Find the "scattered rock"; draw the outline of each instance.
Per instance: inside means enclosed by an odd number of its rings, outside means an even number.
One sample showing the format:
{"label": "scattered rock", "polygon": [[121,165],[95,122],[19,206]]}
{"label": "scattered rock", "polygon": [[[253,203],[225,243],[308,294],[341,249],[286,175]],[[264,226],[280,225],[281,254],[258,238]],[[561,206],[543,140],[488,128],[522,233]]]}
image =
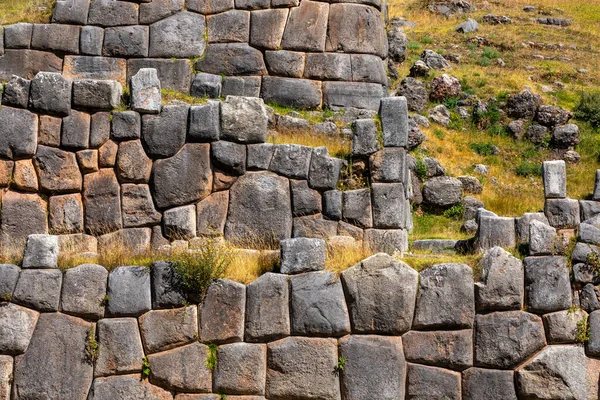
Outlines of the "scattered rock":
{"label": "scattered rock", "polygon": [[461,92],[461,85],[459,79],[453,76],[446,74],[444,74],[433,79],[431,83],[431,87],[430,98],[433,101],[442,101],[448,98],[454,97],[458,97]]}
{"label": "scattered rock", "polygon": [[457,32],[462,33],[472,33],[477,31],[478,29],[478,22],[473,19],[469,18],[464,22],[459,25],[456,29]]}

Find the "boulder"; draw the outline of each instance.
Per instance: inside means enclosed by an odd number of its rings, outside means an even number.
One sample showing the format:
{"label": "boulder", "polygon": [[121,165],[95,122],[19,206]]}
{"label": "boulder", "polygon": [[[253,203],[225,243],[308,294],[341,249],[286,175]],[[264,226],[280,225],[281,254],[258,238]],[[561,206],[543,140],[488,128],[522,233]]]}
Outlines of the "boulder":
{"label": "boulder", "polygon": [[444,176],[442,177],[436,177],[427,181],[423,186],[423,193],[424,201],[434,207],[442,207],[446,208],[455,204],[459,203],[462,198],[462,184],[459,179]]}
{"label": "boulder", "polygon": [[165,310],[153,310],[141,316],[139,320],[141,333],[146,353],[154,353],[172,349],[191,342],[197,338],[198,332],[198,328],[197,311],[195,306],[186,306],[188,307]]}
{"label": "boulder", "polygon": [[579,127],[574,124],[566,124],[568,125],[557,126],[552,130],[551,139],[551,147],[561,149],[571,149],[580,142],[579,131]]}
{"label": "boulder", "polygon": [[199,325],[199,337],[202,342],[206,342],[220,344],[243,341],[244,337],[244,329],[246,298],[246,287],[239,283],[222,279],[213,282],[209,287],[203,301],[198,310],[200,322]]}
{"label": "boulder", "polygon": [[461,377],[460,373],[455,372],[439,368],[423,366],[409,363],[408,366],[406,389],[407,398],[416,399],[436,399],[461,400],[461,388],[460,390]]}
{"label": "boulder", "polygon": [[24,269],[21,273],[13,294],[12,300],[16,303],[41,311],[49,312],[58,311],[62,281],[62,272],[57,269],[51,269],[47,270],[39,269]]}
{"label": "boulder", "polygon": [[148,359],[150,366],[150,381],[156,384],[171,390],[193,392],[210,392],[212,384],[212,373],[207,364],[207,358],[209,354],[208,346],[197,342],[186,346],[160,353],[149,355]]}
{"label": "boulder", "polygon": [[325,241],[321,239],[301,238],[293,238],[280,241],[281,249],[281,273],[286,274],[296,274],[306,272],[323,270],[325,267],[325,262],[326,250]]}
{"label": "boulder", "polygon": [[406,360],[410,362],[450,369],[461,371],[472,366],[473,366],[473,330],[446,331],[411,331],[403,335],[402,339]]}
{"label": "boulder", "polygon": [[540,257],[528,257],[524,259],[525,271],[525,285],[528,309],[533,312],[541,314],[556,311],[569,309],[572,304],[572,299],[569,272],[565,258],[556,256],[542,256]]}
{"label": "boulder", "polygon": [[22,307],[12,303],[3,303],[0,307],[0,354],[16,355],[25,353],[27,350],[38,320],[39,314],[38,312]]}
{"label": "boulder", "polygon": [[409,41],[408,37],[402,28],[398,27],[394,27],[387,31],[387,37],[389,49],[388,50],[388,55],[393,61],[397,63],[401,63],[405,61],[406,57],[407,49]]}
{"label": "boulder", "polygon": [[545,126],[533,124],[529,126],[526,132],[525,137],[534,144],[538,145],[542,144],[548,140],[548,130]]}
{"label": "boulder", "polygon": [[266,141],[268,118],[263,100],[258,98],[251,98],[235,96],[228,96],[225,102],[221,103],[221,138],[227,140],[243,143],[261,143]]}
{"label": "boulder", "polygon": [[428,115],[429,119],[438,124],[443,126],[448,127],[450,123],[450,112],[446,106],[441,104],[434,107],[428,111]]}
{"label": "boulder", "polygon": [[267,352],[266,345],[262,344],[233,343],[218,347],[216,357],[218,361],[214,373],[214,390],[220,393],[228,394],[261,395],[265,395],[266,367]]}
{"label": "boulder", "polygon": [[469,18],[464,22],[459,25],[456,29],[457,32],[462,33],[472,33],[477,31],[478,29],[478,22],[473,19]]}
{"label": "boulder", "polygon": [[136,319],[132,318],[104,318],[97,323],[99,352],[95,365],[94,373],[95,377],[118,374],[141,372],[142,368],[142,360],[144,356],[138,325]]}
{"label": "boulder", "polygon": [[508,116],[514,118],[522,118],[531,120],[534,116],[539,106],[542,102],[541,96],[533,94],[530,90],[523,90],[522,92],[513,95],[508,98],[506,106],[506,111]]}
{"label": "boulder", "polygon": [[94,319],[102,318],[104,314],[104,304],[108,274],[107,270],[103,266],[92,264],[84,264],[66,271],[63,276],[62,293],[60,306],[63,312],[85,318]]}
{"label": "boulder", "polygon": [[573,113],[560,107],[548,105],[540,105],[537,110],[535,120],[540,124],[551,128],[555,126],[567,124],[572,117],[573,117]]}
{"label": "boulder", "polygon": [[150,25],[150,38],[149,57],[166,58],[172,57],[179,58],[195,57],[203,54],[206,46],[206,41],[204,34],[206,24],[204,16],[191,12],[183,11],[161,20]]}
{"label": "boulder", "polygon": [[424,111],[427,104],[429,95],[427,90],[421,81],[411,77],[408,77],[402,80],[398,94],[405,97],[407,100],[407,104],[408,110],[419,113]]}
{"label": "boulder", "polygon": [[118,267],[109,274],[107,294],[109,297],[107,308],[107,312],[112,316],[138,316],[150,310],[151,308],[151,300],[150,277],[149,269],[145,267]]}
{"label": "boulder", "polygon": [[524,290],[524,271],[522,262],[505,250],[500,247],[493,247],[486,252],[481,262],[481,280],[475,283],[475,291],[476,307],[478,311],[515,310],[520,310],[523,304]]}
{"label": "boulder", "polygon": [[433,79],[431,83],[431,87],[430,98],[433,101],[438,101],[440,102],[446,99],[451,98],[458,97],[462,91],[461,86],[459,79],[453,76],[447,74],[443,74]]}
{"label": "boulder", "polygon": [[433,69],[442,70],[449,69],[450,65],[443,56],[439,54],[432,50],[424,50],[420,57],[420,60],[425,63],[426,67]]}
{"label": "boulder", "polygon": [[545,346],[544,328],[541,317],[522,311],[508,311],[506,312],[494,312],[487,314],[478,314],[475,319],[475,332],[474,336],[475,346],[475,364],[482,367],[504,369],[509,369],[517,366]]}

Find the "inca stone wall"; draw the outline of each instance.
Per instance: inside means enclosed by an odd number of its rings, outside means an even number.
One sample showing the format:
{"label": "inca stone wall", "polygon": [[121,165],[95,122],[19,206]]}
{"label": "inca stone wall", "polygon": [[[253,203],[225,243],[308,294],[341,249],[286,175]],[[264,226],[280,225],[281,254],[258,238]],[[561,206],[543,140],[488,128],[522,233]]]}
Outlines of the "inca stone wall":
{"label": "inca stone wall", "polygon": [[600,366],[600,311],[587,312],[577,307],[576,286],[571,285],[566,258],[558,256],[528,257],[523,262],[497,246],[486,252],[482,261],[481,278],[474,279],[471,268],[461,264],[439,264],[418,273],[397,259],[381,252],[344,271],[339,278],[324,269],[325,241],[302,238],[283,240],[281,250],[281,273],[268,273],[246,286],[227,280],[214,281],[201,304],[191,304],[177,289],[177,277],[167,262],[155,262],[152,267],[120,267],[108,273],[102,266],[89,264],[63,271],[57,269],[58,237],[34,234],[28,238],[22,269],[13,265],[0,265],[0,288],[5,302],[0,303],[0,399],[42,399],[223,399],[319,399],[464,399],[473,400],[548,399],[597,400]]}
{"label": "inca stone wall", "polygon": [[0,80],[8,81],[13,74],[30,79],[39,71],[62,72],[68,79],[115,79],[124,85],[140,68],[156,68],[165,88],[200,96],[259,96],[279,104],[305,108],[348,106],[377,109],[380,98],[384,96],[387,77],[383,61],[387,56],[387,40],[381,9],[384,5],[378,0],[327,2],[303,0],[155,0],[134,1],[106,0],[57,0],[51,24],[35,24],[21,23],[0,28]]}
{"label": "inca stone wall", "polygon": [[408,131],[406,100],[400,97],[382,99],[382,131],[371,118],[355,120],[353,153],[371,164],[371,188],[337,191],[343,161],[330,156],[325,147],[315,148],[291,144],[274,145],[266,143],[269,115],[261,98],[229,96],[225,101],[211,101],[195,106],[177,102],[162,106],[159,80],[155,69],[142,69],[131,80],[131,109],[117,112],[123,88],[119,82],[102,80],[70,80],[57,73],[40,72],[31,81],[15,76],[5,85],[0,114],[0,185],[2,189],[1,233],[5,249],[23,244],[28,235],[38,233],[61,235],[62,250],[77,253],[97,253],[103,244],[121,241],[138,249],[156,249],[178,239],[189,240],[197,236],[223,236],[231,242],[278,244],[278,240],[295,237],[351,236],[378,251],[406,250],[408,244],[407,231],[411,226],[406,148]]}

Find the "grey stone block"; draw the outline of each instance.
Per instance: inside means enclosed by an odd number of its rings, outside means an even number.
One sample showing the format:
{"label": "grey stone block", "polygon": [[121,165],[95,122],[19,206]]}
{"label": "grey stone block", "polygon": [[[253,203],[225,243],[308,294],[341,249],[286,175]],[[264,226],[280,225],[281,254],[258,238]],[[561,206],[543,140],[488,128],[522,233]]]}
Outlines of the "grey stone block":
{"label": "grey stone block", "polygon": [[325,50],[329,12],[329,5],[312,1],[307,1],[300,4],[300,6],[291,10],[281,43],[282,48],[286,50],[292,50],[322,52]]}
{"label": "grey stone block", "polygon": [[249,43],[250,29],[250,11],[232,10],[225,12],[208,16],[206,19],[208,31],[208,43],[230,43],[234,42],[245,43]]}
{"label": "grey stone block", "polygon": [[34,24],[31,41],[31,48],[41,50],[54,52],[58,53],[77,54],[79,53],[79,47],[80,27],[74,25],[52,24]]}
{"label": "grey stone block", "polygon": [[4,85],[4,89],[2,95],[2,104],[22,108],[27,108],[29,99],[29,93],[31,81],[22,78],[15,75],[10,78],[12,79]]}
{"label": "grey stone block", "polygon": [[26,237],[34,233],[48,233],[47,210],[47,202],[36,194],[25,194],[9,191],[2,195],[2,212],[0,216],[2,229],[1,231],[4,238],[10,238],[16,246],[22,247],[25,242]]}
{"label": "grey stone block", "polygon": [[290,185],[292,194],[293,216],[298,217],[321,213],[321,196],[319,192],[309,188],[307,181],[303,180],[291,180]]}
{"label": "grey stone block", "polygon": [[90,6],[87,21],[87,25],[96,25],[105,27],[110,26],[133,25],[138,24],[139,4],[113,0],[92,0]]}
{"label": "grey stone block", "polygon": [[556,311],[569,309],[572,304],[572,298],[569,273],[565,257],[547,256],[539,257],[528,257],[524,259],[525,271],[525,284],[528,309],[533,312],[541,314]]}
{"label": "grey stone block", "polygon": [[405,217],[407,212],[406,208],[411,207],[405,196],[405,191],[402,183],[373,183],[371,187],[372,201],[373,227],[378,228],[406,228],[406,222]]}
{"label": "grey stone block", "polygon": [[340,356],[344,357],[347,361],[344,367],[343,378],[341,383],[343,396],[348,400],[356,400],[368,398],[387,399],[395,399],[404,398],[406,365],[404,360],[402,340],[398,337],[362,336],[352,335],[340,339]]}
{"label": "grey stone block", "polygon": [[309,79],[351,81],[352,79],[352,75],[351,58],[349,54],[337,53],[308,53],[306,56],[306,62],[304,72],[304,76]]}
{"label": "grey stone block", "polygon": [[308,182],[311,188],[319,190],[327,190],[336,188],[340,175],[342,164],[342,160],[329,156],[327,148],[323,146],[313,149],[309,167]]}
{"label": "grey stone block", "polygon": [[385,94],[381,85],[372,83],[362,83],[358,82],[354,83],[346,82],[323,82],[323,104],[331,109],[338,107],[353,107],[378,111],[380,107],[380,103],[381,99]]}
{"label": "grey stone block", "polygon": [[206,97],[214,99],[218,99],[221,95],[222,85],[222,77],[219,75],[204,73],[198,73],[192,82],[190,93],[193,96],[202,98]]}
{"label": "grey stone block", "polygon": [[52,114],[60,116],[68,116],[71,110],[72,88],[72,82],[62,76],[58,73],[46,72],[39,72],[31,82],[30,93],[30,105],[33,109],[46,114]]}
{"label": "grey stone block", "polygon": [[114,231],[122,228],[120,189],[117,179],[112,169],[102,169],[95,173],[84,175],[83,196],[85,203],[85,213],[84,215],[86,232],[94,234],[101,234],[110,231]]}
{"label": "grey stone block", "polygon": [[[102,48],[104,40],[104,29],[99,27],[93,26],[84,26],[81,28],[80,39],[80,52],[82,55],[97,56],[102,55]],[[69,2],[67,0],[65,3]]]}
{"label": "grey stone block", "polygon": [[578,263],[572,266],[573,279],[573,283],[583,285],[585,285],[589,283],[596,284],[600,283],[599,278],[598,271],[591,265],[583,263]]}
{"label": "grey stone block", "polygon": [[105,57],[83,56],[65,56],[63,72],[64,76],[69,79],[89,79],[112,80],[117,80],[123,85],[127,85],[126,70],[127,64],[126,59]]}
{"label": "grey stone block", "polygon": [[26,110],[17,109],[4,106],[0,108],[0,118],[7,123],[0,124],[0,156],[11,159],[20,158],[29,158],[35,154],[38,131],[38,116]]}
{"label": "grey stone block", "polygon": [[388,85],[388,79],[383,60],[378,56],[373,55],[351,54],[352,74],[352,81],[357,82],[367,82],[378,83],[384,85]]}
{"label": "grey stone block", "polygon": [[342,217],[342,196],[343,192],[336,190],[330,190],[323,193],[322,200],[322,204],[323,212],[324,216],[332,220],[339,221]]}
{"label": "grey stone block", "polygon": [[0,306],[0,352],[3,354],[16,355],[25,353],[28,348],[38,320],[39,314],[38,312],[22,307],[12,303],[7,303]]}
{"label": "grey stone block", "polygon": [[461,377],[460,373],[455,372],[439,368],[424,366],[408,363],[407,372],[406,394],[408,398],[415,399],[431,399],[435,398],[453,400],[461,400],[461,390],[460,385],[461,381]]}
{"label": "grey stone block", "polygon": [[353,137],[352,138],[352,151],[353,155],[364,156],[368,156],[378,151],[380,147],[377,136],[377,128],[374,120],[370,119],[357,119],[352,124]]}
{"label": "grey stone block", "polygon": [[110,375],[128,373],[141,372],[142,368],[142,359],[144,356],[137,320],[134,318],[107,318],[99,321],[97,326],[98,334],[99,353],[95,365],[94,373],[95,377]]}
{"label": "grey stone block", "polygon": [[581,220],[584,221],[588,220],[600,214],[600,202],[592,200],[580,200],[579,203],[580,204]]}
{"label": "grey stone block", "polygon": [[590,282],[584,286],[579,295],[579,299],[581,308],[587,312],[590,313],[600,308],[600,302],[594,286]]}
{"label": "grey stone block", "polygon": [[579,202],[574,199],[547,199],[545,203],[545,214],[549,221],[550,225],[558,229],[571,229],[576,227],[580,222],[580,217]]}
{"label": "grey stone block", "polygon": [[406,158],[406,150],[399,148],[391,148],[387,147],[380,150],[370,156],[370,167],[371,179],[376,182],[401,182],[406,184],[408,170]]}
{"label": "grey stone block", "polygon": [[140,5],[139,24],[151,24],[176,13],[184,9],[185,5],[185,0],[156,0],[149,2],[142,2]]}
{"label": "grey stone block", "polygon": [[516,247],[515,224],[515,219],[513,218],[489,216],[481,216],[478,220],[478,230],[476,236],[476,247],[480,252],[493,247],[513,248]]}
{"label": "grey stone block", "polygon": [[99,265],[91,264],[84,264],[66,271],[63,278],[61,305],[61,310],[66,313],[90,319],[98,319],[103,317],[104,313],[104,306],[106,291],[108,272],[105,268]]}
{"label": "grey stone block", "polygon": [[84,109],[103,110],[111,110],[119,107],[121,103],[121,97],[123,93],[122,85],[118,82],[114,81],[90,80],[78,80],[73,83],[73,106]]}
{"label": "grey stone block", "polygon": [[172,400],[172,393],[151,384],[145,380],[140,380],[139,374],[129,375],[113,376],[102,378],[96,378],[91,388],[90,395],[90,400],[108,400],[120,397],[126,400],[131,400],[143,398],[153,398],[157,400]]}
{"label": "grey stone block", "polygon": [[[464,264],[440,264],[429,268],[421,273],[414,320],[413,329],[454,328],[469,328],[473,326],[473,321],[475,310],[472,269]],[[444,302],[439,302],[440,298],[444,298]]]}
{"label": "grey stone block", "polygon": [[147,157],[140,140],[130,140],[132,141],[121,142],[117,153],[116,172],[121,183],[148,183],[150,177],[152,165],[151,159]]}
{"label": "grey stone block", "polygon": [[111,114],[107,112],[99,112],[92,115],[91,119],[90,130],[90,147],[94,149],[98,149],[108,141],[110,137],[111,121]]}
{"label": "grey stone block", "polygon": [[296,78],[300,78],[303,76],[306,57],[305,53],[282,50],[276,51],[265,51],[265,60],[270,74],[278,76]]}
{"label": "grey stone block", "polygon": [[103,56],[110,57],[148,57],[149,39],[149,29],[147,26],[135,25],[136,26],[117,27],[105,29],[103,51]]}
{"label": "grey stone block", "polygon": [[547,314],[543,316],[544,323],[546,327],[548,340],[549,344],[576,343],[578,342],[577,334],[580,334],[578,326],[582,321],[586,321],[588,317],[587,313],[582,310],[578,309],[573,311],[567,310],[559,311]]}
{"label": "grey stone block", "polygon": [[275,148],[275,145],[268,143],[263,143],[259,144],[251,144],[247,145],[247,169],[252,170],[267,170],[271,162]]}
{"label": "grey stone block", "polygon": [[61,137],[61,145],[63,148],[79,150],[88,148],[90,131],[91,118],[89,114],[73,110],[69,116],[63,118]]}
{"label": "grey stone block", "polygon": [[228,96],[225,102],[221,103],[221,138],[227,140],[243,143],[261,143],[266,141],[268,118],[263,99],[232,96]]}
{"label": "grey stone block", "polygon": [[283,399],[296,398],[308,398],[328,400],[341,400],[339,377],[331,371],[338,361],[337,340],[325,338],[314,338],[292,337],[273,342],[268,344],[267,374],[266,385],[266,397]]}
{"label": "grey stone block", "polygon": [[177,307],[182,305],[187,301],[181,289],[181,283],[180,279],[175,273],[170,263],[163,261],[157,261],[152,264],[151,269],[152,309],[170,308]]}
{"label": "grey stone block", "polygon": [[294,218],[293,225],[292,237],[306,237],[311,238],[326,239],[337,234],[337,222],[323,219],[321,214],[307,216]]}
{"label": "grey stone block", "polygon": [[258,76],[243,77],[239,76],[227,76],[223,78],[222,97],[232,96],[255,97],[259,97],[260,95],[262,78]]}
{"label": "grey stone block", "polygon": [[191,60],[187,59],[159,59],[145,58],[143,59],[131,59],[127,61],[127,82],[133,76],[137,74],[140,69],[147,68],[156,69],[161,87],[189,94],[192,77],[192,69]]}
{"label": "grey stone block", "polygon": [[31,234],[27,239],[24,256],[22,264],[22,268],[58,268],[58,257],[59,249],[57,236],[38,234]]}
{"label": "grey stone block", "polygon": [[132,76],[130,80],[131,90],[131,108],[135,111],[142,113],[148,113],[153,114],[161,112],[162,97],[161,92],[161,84],[156,70],[152,68],[141,68],[136,74]]}
{"label": "grey stone block", "polygon": [[520,310],[523,304],[524,288],[524,271],[522,262],[500,247],[494,247],[486,252],[481,262],[481,280],[475,283],[475,288],[476,304],[477,310],[483,311],[508,310]]}
{"label": "grey stone block", "polygon": [[371,194],[369,189],[358,189],[356,190],[344,191],[342,198],[343,220],[348,223],[353,224],[362,228],[369,228],[373,226],[373,219],[371,209]]}
{"label": "grey stone block", "polygon": [[223,236],[227,215],[229,200],[229,191],[215,192],[197,204],[197,234],[200,236]]}
{"label": "grey stone block", "polygon": [[33,29],[33,24],[29,23],[18,23],[4,26],[4,45],[6,49],[29,49],[30,47]]}
{"label": "grey stone block", "polygon": [[135,140],[141,138],[141,119],[140,114],[134,111],[119,111],[112,113],[111,124],[110,137],[115,140]]}
{"label": "grey stone block", "polygon": [[270,2],[267,0],[236,0],[235,3],[235,7],[238,9],[251,9],[251,10],[264,8],[268,8]]}
{"label": "grey stone block", "polygon": [[540,317],[523,311],[509,311],[505,312],[494,312],[487,314],[478,314],[476,318],[474,339],[475,343],[475,364],[482,367],[504,369],[509,369],[517,366],[545,346],[544,326]]}
{"label": "grey stone block", "polygon": [[204,72],[214,74],[237,75],[265,75],[267,72],[262,53],[258,50],[245,43],[214,43],[207,46],[205,52],[204,57],[196,62],[195,69]]}
{"label": "grey stone block", "polygon": [[196,236],[196,229],[197,225],[196,214],[196,209],[195,205],[188,205],[174,208],[165,211],[163,215],[163,229],[166,236],[172,240],[176,240],[180,239],[187,240]]}
{"label": "grey stone block", "polygon": [[197,310],[196,306],[186,306],[188,307],[168,310],[152,310],[140,317],[139,321],[140,325],[140,329],[146,353],[155,353],[169,350],[194,341],[197,337],[198,333],[198,329]]}
{"label": "grey stone block", "polygon": [[289,10],[281,8],[266,10],[259,10],[251,12],[250,38],[249,43],[255,47],[274,50],[280,47],[286,24],[288,17]]}
{"label": "grey stone block", "polygon": [[562,160],[556,160],[554,161],[545,161],[542,166],[543,174],[542,174],[544,186],[544,193],[546,198],[566,198],[566,163]]}
{"label": "grey stone block", "polygon": [[199,307],[199,314],[200,318],[199,331],[200,341],[221,344],[243,341],[244,335],[244,328],[246,301],[246,289],[244,285],[228,280],[220,279],[210,284],[203,302]]}
{"label": "grey stone block", "polygon": [[381,101],[381,120],[383,132],[383,145],[386,147],[405,147],[408,143],[408,114],[407,101],[405,97],[401,96],[399,97],[393,97],[383,98]]}
{"label": "grey stone block", "polygon": [[52,23],[58,23],[80,25],[85,25],[87,22],[88,13],[90,4],[90,0],[58,0],[55,5],[53,12],[52,19]]}
{"label": "grey stone block", "polygon": [[119,317],[124,316],[138,316],[150,310],[151,308],[151,296],[150,273],[149,269],[145,267],[118,267],[109,274],[107,294],[109,297],[107,311],[111,316]]}
{"label": "grey stone block", "polygon": [[480,368],[471,368],[463,372],[462,388],[464,400],[475,400],[479,399],[496,400],[517,400],[517,398],[514,381],[514,371],[493,370]]}
{"label": "grey stone block", "polygon": [[42,393],[52,399],[66,398],[77,400],[86,400],[93,378],[93,365],[86,357],[86,347],[88,343],[88,334],[94,325],[83,320],[59,313],[49,313],[41,315],[27,352],[21,357],[17,357],[15,361],[14,382],[14,393],[18,393],[19,397],[28,398],[34,398]]}
{"label": "grey stone block", "polygon": [[407,265],[385,254],[377,254],[362,261],[342,273],[342,279],[348,298],[347,302],[350,313],[353,332],[358,333],[392,334],[397,335],[403,334],[411,328],[414,312],[418,279],[418,273]]}
{"label": "grey stone block", "polygon": [[325,267],[326,248],[325,241],[321,239],[301,238],[295,238],[280,241],[281,247],[281,273],[288,274],[296,274],[306,272],[323,270]]}
{"label": "grey stone block", "polygon": [[31,79],[40,71],[60,72],[62,69],[62,59],[52,53],[34,50],[15,49],[11,50],[7,48],[0,60],[0,78],[4,81],[10,80],[11,76],[16,74],[26,79]]}
{"label": "grey stone block", "polygon": [[148,358],[151,370],[150,381],[168,389],[178,391],[207,392],[211,391],[212,372],[207,366],[206,360],[209,352],[208,346],[198,343],[194,343],[189,345],[165,352],[151,355]]}
{"label": "grey stone block", "polygon": [[214,390],[219,393],[243,395],[264,395],[265,391],[267,350],[266,345],[262,344],[233,343],[222,346],[217,350],[217,364],[214,374]]}
{"label": "grey stone block", "polygon": [[522,216],[515,219],[515,224],[516,240],[518,245],[529,243],[530,238],[529,235],[530,225],[533,220],[536,220],[543,223],[549,225],[548,220],[542,211],[537,213],[526,213]]}
{"label": "grey stone block", "polygon": [[592,225],[585,223],[581,223],[578,228],[578,241],[595,245],[600,245],[600,229]]}
{"label": "grey stone block", "polygon": [[210,142],[219,140],[221,128],[220,121],[220,101],[208,101],[206,104],[197,106],[191,106],[189,113],[189,125],[188,134],[190,139],[194,141],[205,142]]}
{"label": "grey stone block", "polygon": [[234,0],[188,0],[186,5],[189,10],[193,11],[198,12],[205,15],[210,14],[219,13],[234,8]]}
{"label": "grey stone block", "polygon": [[529,255],[547,255],[555,253],[557,244],[556,229],[548,225],[533,219],[530,224],[529,245]]}
{"label": "grey stone block", "polygon": [[586,351],[589,356],[597,357],[600,353],[600,311],[594,311],[589,315],[588,320],[588,325],[590,329],[589,334],[589,339],[586,345]]}
{"label": "grey stone block", "polygon": [[17,282],[13,296],[13,301],[19,304],[41,311],[49,312],[58,310],[62,280],[62,271],[55,269],[49,270],[27,269],[22,271]]}
{"label": "grey stone block", "polygon": [[142,118],[142,138],[147,152],[150,157],[161,158],[173,157],[179,152],[184,145],[187,133],[187,123],[189,106],[185,105],[168,105],[163,107],[161,113],[157,115],[144,115]]}
{"label": "grey stone block", "polygon": [[16,286],[20,271],[20,269],[18,266],[10,264],[0,264],[0,298],[7,299],[12,297],[14,290]]}
{"label": "grey stone block", "polygon": [[173,157],[168,159],[155,161],[153,165],[154,201],[159,209],[188,204],[203,199],[211,192],[213,175],[210,166],[210,145],[189,143],[184,145],[180,152]]}
{"label": "grey stone block", "polygon": [[596,246],[583,243],[577,243],[571,255],[572,262],[577,263],[586,263],[588,258],[589,254],[593,252],[599,254],[600,254],[600,249]]}
{"label": "grey stone block", "polygon": [[290,335],[289,300],[289,286],[287,277],[281,274],[267,273],[256,280],[247,286],[246,316],[245,325],[245,340],[251,342],[268,342],[282,338]]}
{"label": "grey stone block", "polygon": [[472,366],[473,366],[473,330],[459,330],[457,331],[411,331],[405,334],[402,338],[406,360],[410,362],[450,369],[461,371]]}
{"label": "grey stone block", "polygon": [[297,335],[341,336],[350,332],[350,323],[341,283],[331,272],[310,272],[291,277],[291,318],[292,334]]}
{"label": "grey stone block", "polygon": [[322,104],[322,94],[321,83],[317,81],[302,79],[294,79],[281,77],[265,76],[262,83],[261,96],[268,102],[274,102],[283,106],[305,109],[319,108]]}
{"label": "grey stone block", "polygon": [[307,179],[309,174],[310,163],[312,152],[312,148],[305,146],[293,144],[282,144],[276,146],[273,157],[271,161],[269,169],[272,171],[290,178],[301,179]]}
{"label": "grey stone block", "polygon": [[238,144],[225,141],[217,141],[211,144],[211,151],[213,160],[218,167],[231,172],[236,175],[244,175],[246,168],[246,146],[242,144]]}

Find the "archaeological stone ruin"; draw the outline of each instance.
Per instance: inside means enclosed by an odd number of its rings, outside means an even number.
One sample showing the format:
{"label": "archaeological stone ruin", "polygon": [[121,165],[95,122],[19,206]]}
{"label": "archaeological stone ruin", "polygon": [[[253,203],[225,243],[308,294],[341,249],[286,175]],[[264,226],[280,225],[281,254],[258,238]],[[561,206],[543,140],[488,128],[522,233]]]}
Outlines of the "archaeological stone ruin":
{"label": "archaeological stone ruin", "polygon": [[[19,262],[0,264],[0,400],[225,400],[366,400],[437,399],[476,400],[551,399],[600,399],[600,170],[593,196],[587,200],[568,199],[565,161],[543,163],[544,211],[513,218],[498,216],[474,201],[467,208],[475,233],[469,240],[416,240],[408,245],[413,225],[411,205],[421,195],[433,207],[448,207],[461,202],[470,180],[437,175],[421,186],[414,178],[409,153],[413,120],[405,96],[388,96],[386,4],[377,0],[320,1],[298,0],[57,0],[50,24],[19,23],[0,27],[0,184],[0,248],[4,261],[17,254]],[[278,266],[247,285],[226,279],[212,279],[202,297],[188,291],[169,257],[180,252],[193,256],[206,238],[221,240],[239,249],[267,248],[278,257]],[[363,188],[348,188],[341,173],[352,165],[321,147],[269,142],[268,133],[277,124],[303,125],[300,118],[278,116],[271,105],[307,110],[331,110],[348,119],[341,133],[352,141],[352,160],[363,164]],[[477,268],[446,261],[418,272],[401,259],[412,248],[482,255]],[[124,264],[115,268],[86,261],[66,269],[64,258],[94,260],[117,243],[135,253],[155,255],[150,267]],[[338,274],[325,268],[331,245],[359,244],[373,254]],[[174,92],[203,101],[163,101],[166,94]]]}

